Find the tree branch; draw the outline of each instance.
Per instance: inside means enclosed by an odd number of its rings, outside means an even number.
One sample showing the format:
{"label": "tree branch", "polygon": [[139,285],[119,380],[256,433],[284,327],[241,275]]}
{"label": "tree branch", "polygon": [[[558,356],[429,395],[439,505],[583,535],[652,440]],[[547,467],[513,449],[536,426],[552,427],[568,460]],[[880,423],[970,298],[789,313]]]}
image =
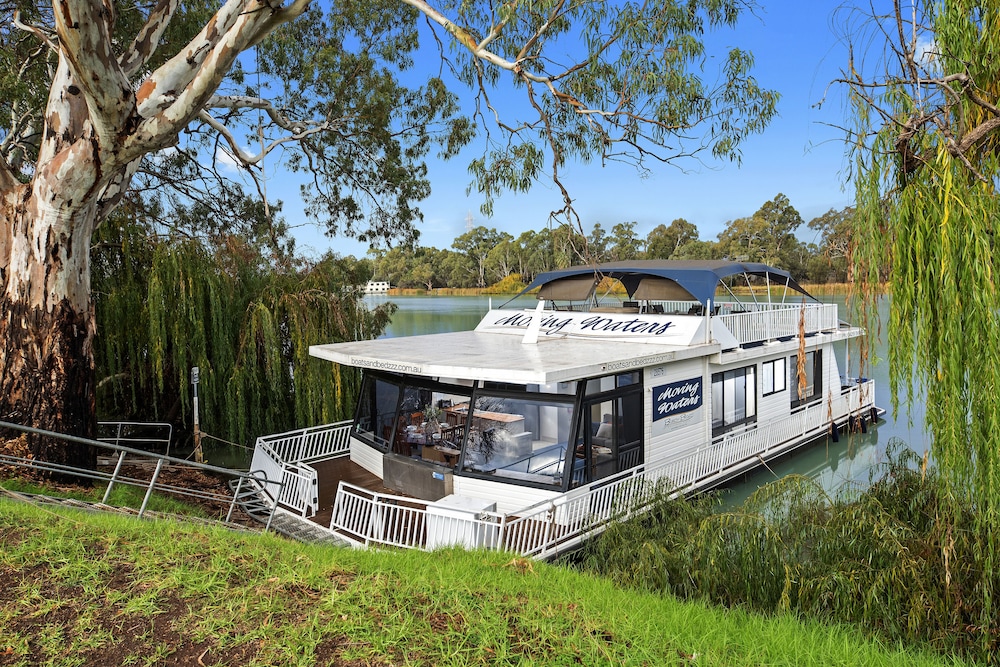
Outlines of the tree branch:
{"label": "tree branch", "polygon": [[56,35],[51,35],[46,31],[39,27],[21,22],[21,12],[17,9],[14,13],[13,25],[18,28],[34,35],[54,52],[58,53],[59,49],[57,43],[52,39]]}
{"label": "tree branch", "polygon": [[180,0],[160,0],[142,28],[137,34],[129,47],[123,55],[120,61],[122,69],[128,77],[134,76],[151,57],[155,51],[164,32],[169,25],[180,4]]}
{"label": "tree branch", "polygon": [[111,48],[110,19],[113,9],[107,0],[103,3],[98,0],[54,0],[53,8],[61,55],[70,65],[74,81],[84,92],[90,114],[89,119],[102,146],[113,147],[135,105],[131,86]]}
{"label": "tree branch", "polygon": [[311,135],[323,132],[332,129],[333,125],[329,123],[316,124],[312,127],[298,130],[291,135],[279,139],[273,140],[256,155],[251,155],[240,148],[236,139],[225,125],[203,110],[197,115],[200,119],[219,133],[229,146],[234,158],[238,159],[242,163],[247,166],[258,164],[271,152],[279,146],[286,143],[300,141]]}
{"label": "tree branch", "polygon": [[138,94],[140,115],[145,117],[139,130],[130,137],[127,153],[134,158],[149,150],[150,146],[165,145],[203,109],[240,53],[251,47],[281,24],[295,19],[307,9],[312,0],[295,0],[287,8],[273,7],[265,0],[228,0],[201,32],[185,49],[150,76],[140,88]]}

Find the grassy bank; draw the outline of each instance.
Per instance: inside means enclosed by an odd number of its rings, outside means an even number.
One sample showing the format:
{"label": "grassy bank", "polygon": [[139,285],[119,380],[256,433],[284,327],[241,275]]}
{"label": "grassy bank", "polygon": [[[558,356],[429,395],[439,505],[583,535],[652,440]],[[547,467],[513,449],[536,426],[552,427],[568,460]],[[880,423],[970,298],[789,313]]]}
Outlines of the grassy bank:
{"label": "grassy bank", "polygon": [[991,536],[978,528],[975,505],[967,497],[953,491],[932,465],[897,439],[887,443],[884,462],[872,468],[870,485],[864,490],[847,486],[832,497],[813,479],[792,474],[760,487],[739,507],[724,506],[712,494],[685,501],[662,497],[648,512],[612,526],[577,555],[575,563],[584,570],[632,588],[764,613],[792,613],[802,617],[849,625],[888,642],[901,642],[996,665],[1000,648],[1000,629],[996,609],[1000,578],[991,562]]}
{"label": "grassy bank", "polygon": [[431,553],[355,551],[304,546],[267,534],[239,534],[170,522],[155,522],[62,510],[55,512],[2,499],[0,509],[0,665],[95,665],[99,664],[176,665],[453,665],[488,664],[785,665],[943,665],[939,658],[886,648],[847,631],[784,617],[770,619],[739,611],[724,611],[655,595],[621,590],[602,579],[501,554],[467,553],[456,550]]}

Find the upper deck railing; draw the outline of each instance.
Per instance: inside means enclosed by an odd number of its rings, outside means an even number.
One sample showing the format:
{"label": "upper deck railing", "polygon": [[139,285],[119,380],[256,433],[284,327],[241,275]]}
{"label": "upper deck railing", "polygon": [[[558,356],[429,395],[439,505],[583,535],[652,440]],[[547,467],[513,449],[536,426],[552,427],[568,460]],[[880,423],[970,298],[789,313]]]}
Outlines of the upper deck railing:
{"label": "upper deck railing", "polygon": [[726,326],[740,344],[747,344],[796,336],[800,334],[808,335],[838,329],[840,325],[837,304],[754,304],[749,308],[741,308],[734,304],[728,304],[728,313],[718,315],[719,320]]}
{"label": "upper deck railing", "polygon": [[[740,345],[757,343],[805,334],[806,335],[835,330],[840,327],[838,304],[810,302],[762,302],[719,301],[712,305],[711,316],[726,326]],[[597,304],[574,305],[575,310],[612,312],[632,312],[642,314],[673,316],[705,316],[705,305],[692,301],[650,301],[641,303],[603,300]]]}

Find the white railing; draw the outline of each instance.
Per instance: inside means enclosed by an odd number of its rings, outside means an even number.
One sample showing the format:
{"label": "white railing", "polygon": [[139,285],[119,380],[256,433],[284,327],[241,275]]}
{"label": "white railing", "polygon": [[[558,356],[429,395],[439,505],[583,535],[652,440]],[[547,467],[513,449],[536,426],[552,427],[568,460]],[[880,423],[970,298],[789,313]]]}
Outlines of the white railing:
{"label": "white railing", "polygon": [[277,434],[258,437],[257,444],[266,444],[282,462],[293,463],[327,458],[349,451],[351,419],[335,423]]}
{"label": "white railing", "polygon": [[804,314],[804,333],[809,334],[837,329],[839,325],[837,304],[807,304],[800,306],[790,306],[762,308],[758,306],[746,312],[721,315],[718,318],[740,343],[756,342],[798,335],[800,331],[800,317]]}
{"label": "white railing", "polygon": [[460,544],[471,547],[509,550],[529,557],[546,558],[578,545],[611,522],[640,511],[657,493],[696,489],[721,477],[742,462],[787,449],[791,443],[823,434],[832,419],[838,422],[873,407],[874,381],[858,381],[825,402],[806,406],[787,418],[718,438],[702,450],[649,466],[639,466],[511,514],[481,512],[440,520],[433,503],[373,492],[342,482],[336,497],[330,530],[360,546],[379,545],[423,549],[449,544]]}
{"label": "white railing", "polygon": [[250,469],[252,473],[262,473],[267,481],[263,486],[263,490],[272,503],[282,505],[305,517],[312,516],[318,508],[318,473],[306,462],[330,458],[349,452],[351,420],[338,423],[304,429],[273,435],[259,437],[255,446]]}

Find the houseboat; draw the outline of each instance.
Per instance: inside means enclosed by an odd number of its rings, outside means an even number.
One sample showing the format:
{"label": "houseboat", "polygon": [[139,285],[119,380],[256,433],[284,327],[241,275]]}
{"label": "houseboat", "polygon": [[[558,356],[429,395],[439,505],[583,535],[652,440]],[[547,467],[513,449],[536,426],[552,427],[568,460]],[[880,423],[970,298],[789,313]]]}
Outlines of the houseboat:
{"label": "houseboat", "polygon": [[[363,380],[354,419],[340,424],[259,438],[252,466],[278,510],[313,520],[347,543],[431,549],[448,545],[509,550],[544,559],[576,547],[614,520],[641,509],[654,491],[686,493],[712,487],[818,438],[865,426],[877,417],[873,380],[853,377],[836,353],[865,332],[840,320],[837,305],[817,302],[786,272],[763,264],[722,261],[631,261],[579,267],[542,273],[507,307],[492,308],[473,331],[311,346],[311,356],[363,370]],[[524,308],[524,295],[536,294],[537,307]]]}
{"label": "houseboat", "polygon": [[391,288],[391,285],[389,281],[369,280],[366,284],[364,290],[364,294],[369,295],[383,295],[388,293]]}

